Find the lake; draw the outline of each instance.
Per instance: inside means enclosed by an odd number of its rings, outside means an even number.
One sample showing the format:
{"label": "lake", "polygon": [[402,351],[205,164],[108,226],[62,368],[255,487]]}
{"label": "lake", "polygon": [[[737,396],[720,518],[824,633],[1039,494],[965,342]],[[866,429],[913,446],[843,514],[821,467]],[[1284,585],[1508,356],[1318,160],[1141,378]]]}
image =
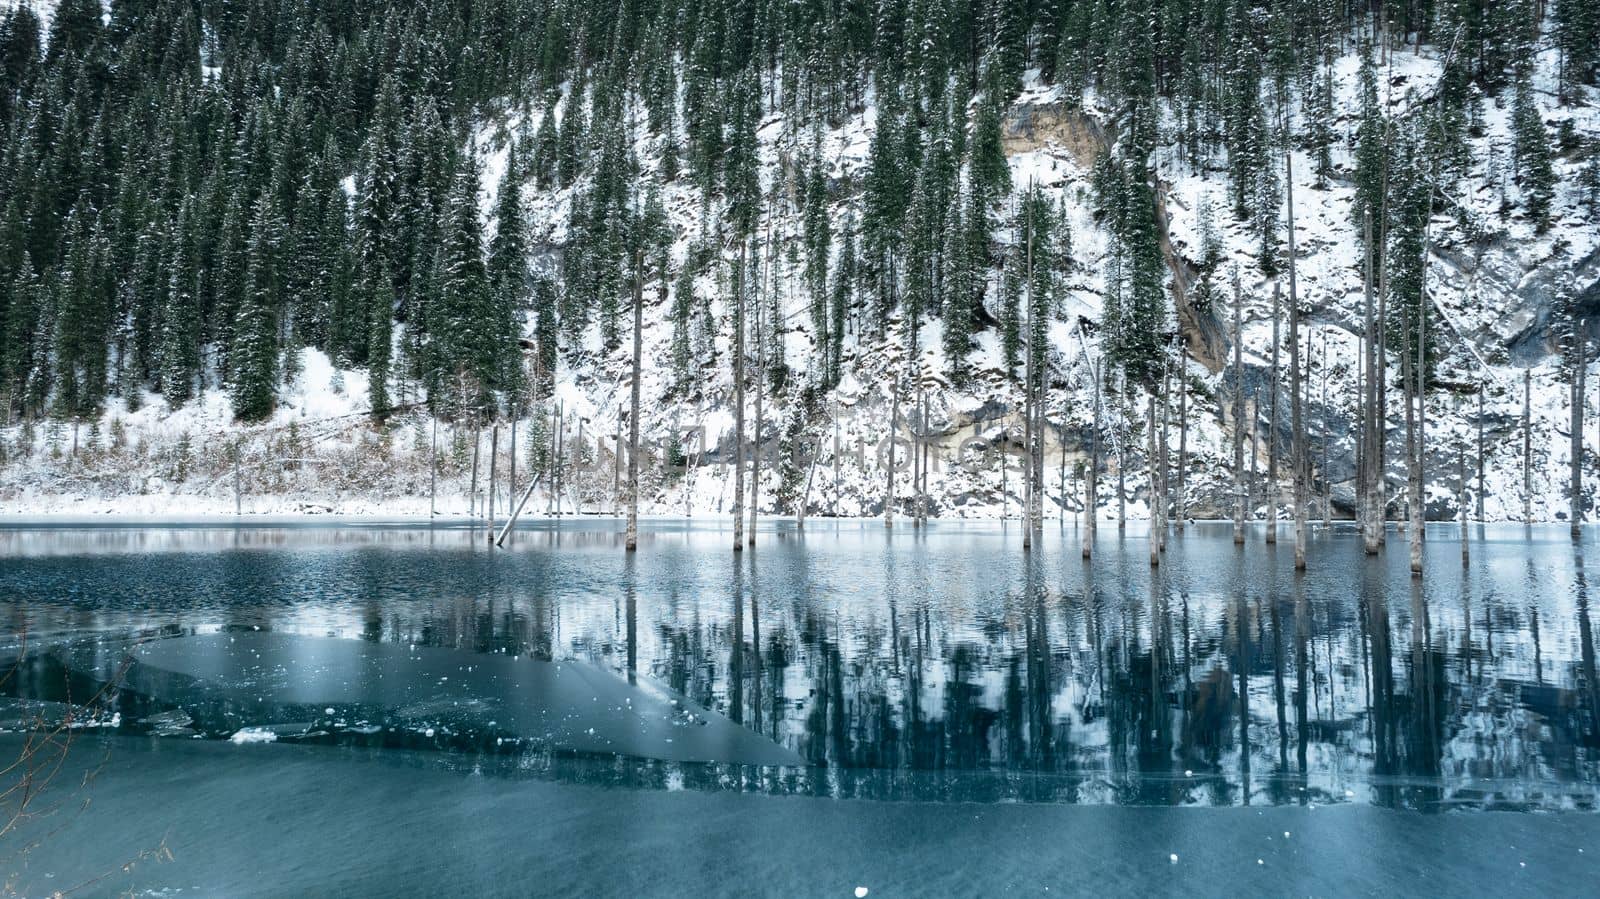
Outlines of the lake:
{"label": "lake", "polygon": [[204,895],[292,895],[316,892],[851,894],[1110,889],[1161,893],[1451,891],[1583,891],[1600,872],[1600,694],[1583,542],[1557,527],[1471,526],[1465,566],[1455,525],[1430,527],[1424,577],[1409,577],[1403,537],[1370,559],[1350,526],[1314,530],[1307,574],[1292,571],[1292,543],[1232,545],[1229,525],[1191,524],[1153,569],[1141,524],[1103,524],[1092,563],[1082,560],[1074,526],[1050,522],[1029,552],[1015,523],[883,527],[881,521],[765,521],[755,550],[734,554],[727,522],[648,521],[637,554],[624,553],[618,520],[527,524],[500,550],[478,529],[407,524],[1,526],[0,760],[17,758],[0,790],[35,776],[0,809],[0,874],[26,896],[85,882],[89,892],[186,890]]}

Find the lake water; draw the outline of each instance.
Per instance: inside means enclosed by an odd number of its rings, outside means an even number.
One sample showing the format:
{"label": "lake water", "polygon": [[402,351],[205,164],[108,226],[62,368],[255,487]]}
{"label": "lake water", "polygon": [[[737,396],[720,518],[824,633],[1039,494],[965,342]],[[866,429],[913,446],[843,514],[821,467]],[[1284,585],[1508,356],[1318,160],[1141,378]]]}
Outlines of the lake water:
{"label": "lake water", "polygon": [[[1561,890],[1600,875],[1600,695],[1585,557],[1595,549],[1557,529],[1473,525],[1467,565],[1453,526],[1430,528],[1425,577],[1408,576],[1402,536],[1384,556],[1366,558],[1352,529],[1317,530],[1306,575],[1292,571],[1292,544],[1233,547],[1227,525],[1191,525],[1152,569],[1142,527],[1103,527],[1092,564],[1081,559],[1075,530],[1051,523],[1029,553],[1015,524],[883,528],[881,522],[770,522],[754,550],[735,555],[725,523],[649,522],[636,555],[624,554],[616,520],[526,526],[506,549],[491,549],[481,530],[418,526],[0,527],[2,759],[26,753],[30,733],[73,737],[46,797],[0,843],[0,870],[27,895],[113,872],[90,889],[188,889],[202,894],[647,892],[902,893],[1078,889],[1091,868],[1112,888],[1210,894],[1232,883],[1270,892],[1477,889],[1499,876],[1511,892]],[[654,855],[683,840],[715,843],[650,876]],[[989,853],[990,867],[966,873],[956,853]],[[743,853],[764,853],[765,881],[741,868]],[[1317,835],[1314,862],[1293,834]]]}

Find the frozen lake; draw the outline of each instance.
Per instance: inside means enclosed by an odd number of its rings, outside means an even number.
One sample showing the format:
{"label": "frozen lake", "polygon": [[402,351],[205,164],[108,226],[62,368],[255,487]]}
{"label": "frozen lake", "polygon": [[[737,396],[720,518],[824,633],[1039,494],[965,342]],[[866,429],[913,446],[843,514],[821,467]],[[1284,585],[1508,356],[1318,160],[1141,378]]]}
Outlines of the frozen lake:
{"label": "frozen lake", "polygon": [[[754,550],[735,556],[726,524],[651,522],[635,557],[624,554],[616,520],[525,527],[506,550],[491,550],[481,531],[416,525],[0,526],[0,765],[20,756],[0,791],[35,769],[36,799],[0,842],[0,878],[30,896],[93,880],[90,893],[170,889],[208,894],[650,892],[917,895],[946,892],[1107,889],[1182,893],[1452,891],[1574,892],[1600,874],[1600,693],[1583,544],[1556,527],[1473,526],[1466,568],[1454,526],[1430,528],[1426,577],[1409,578],[1403,548],[1369,560],[1350,528],[1316,533],[1307,575],[1292,572],[1292,544],[1232,546],[1228,526],[1192,525],[1152,570],[1141,525],[1103,526],[1094,563],[1084,563],[1070,523],[1024,553],[1016,523],[883,528],[880,521],[771,522]],[[17,810],[17,790],[0,807],[0,828]]]}

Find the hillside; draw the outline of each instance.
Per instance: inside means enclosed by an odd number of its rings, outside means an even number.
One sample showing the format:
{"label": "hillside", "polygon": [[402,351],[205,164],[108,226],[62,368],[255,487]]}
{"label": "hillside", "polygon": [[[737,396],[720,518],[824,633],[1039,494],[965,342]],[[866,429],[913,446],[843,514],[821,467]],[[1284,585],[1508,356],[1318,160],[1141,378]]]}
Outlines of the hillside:
{"label": "hillside", "polygon": [[[0,512],[226,514],[252,512],[465,513],[470,486],[488,482],[490,433],[497,430],[497,508],[504,510],[514,457],[519,487],[551,466],[559,413],[563,509],[614,510],[631,372],[631,295],[637,270],[642,298],[642,512],[725,515],[732,507],[735,295],[742,286],[751,322],[747,430],[759,413],[762,514],[882,515],[890,434],[929,446],[931,516],[1016,516],[1021,500],[1026,333],[1043,348],[1045,516],[1078,515],[1091,444],[1099,445],[1101,518],[1116,518],[1120,477],[1129,518],[1149,514],[1148,393],[1170,411],[1174,468],[1180,401],[1187,412],[1187,512],[1225,518],[1232,510],[1234,385],[1243,385],[1256,513],[1268,514],[1267,468],[1276,426],[1283,514],[1288,500],[1287,193],[1292,188],[1314,516],[1349,517],[1354,504],[1365,254],[1355,211],[1371,195],[1375,158],[1392,177],[1377,208],[1396,225],[1376,264],[1392,279],[1394,344],[1427,319],[1426,471],[1430,516],[1454,517],[1460,471],[1476,506],[1481,428],[1484,518],[1522,519],[1524,376],[1529,380],[1532,518],[1565,517],[1573,322],[1600,303],[1600,101],[1591,66],[1574,79],[1568,5],[1529,27],[1526,59],[1494,69],[1487,35],[1468,73],[1445,16],[1381,31],[1375,17],[1339,23],[1326,10],[1176,2],[1111,4],[1126,17],[1156,11],[1164,37],[1180,32],[1167,17],[1251,22],[1212,30],[1221,50],[1153,42],[1148,91],[1108,52],[1072,84],[1065,5],[1027,4],[1014,88],[1004,84],[1006,28],[986,50],[938,50],[984,74],[884,74],[883,47],[862,43],[836,102],[813,99],[830,81],[761,60],[724,66],[705,96],[721,99],[718,154],[697,152],[698,40],[652,44],[668,27],[641,6],[638,47],[521,78],[475,77],[477,10],[460,25],[438,112],[385,112],[391,89],[367,87],[356,141],[291,100],[241,115],[238,100],[277,82],[301,91],[301,34],[273,52],[277,74],[243,74],[209,4],[114,4],[105,32],[84,44],[127,62],[145,17],[192,23],[166,97],[237,122],[238,150],[203,149],[141,193],[139,224],[120,234],[129,191],[63,166],[43,145],[91,148],[107,135],[67,115],[41,127],[52,97],[79,91],[48,39],[69,9],[52,18],[35,73],[8,82],[4,181],[12,190],[5,246],[7,426],[0,430]],[[80,181],[41,243],[35,198],[43,179]],[[1404,487],[1402,404],[1396,388],[1387,404],[1390,495]],[[144,137],[108,152],[128,174],[131,157],[176,146],[157,107]],[[1243,57],[1255,60],[1254,110],[1239,111],[1225,82]],[[429,47],[430,22],[388,27],[390,47]],[[1549,176],[1532,169],[1527,109],[1536,113]],[[1107,39],[1075,39],[1138,58],[1111,15]],[[1242,302],[1242,370],[1233,367],[1233,285]],[[896,506],[906,514],[916,497],[908,469],[895,477]],[[293,128],[307,136],[257,149],[250,135]],[[1273,419],[1274,287],[1278,288],[1278,415]],[[804,22],[775,29],[778,60],[812,59],[782,50]],[[343,52],[384,26],[327,36]],[[74,297],[100,290],[108,303],[73,316]],[[341,338],[344,308],[364,308],[352,334]],[[400,232],[432,257],[391,250]],[[1273,89],[1275,51],[1295,56]],[[142,283],[154,284],[148,322],[139,313]],[[892,5],[921,23],[928,4]],[[540,488],[530,508],[550,510],[557,500]],[[172,336],[192,307],[192,339]],[[1030,251],[1047,260],[1028,285]],[[1095,370],[1107,380],[1096,415]],[[144,328],[151,359],[133,352]],[[375,207],[390,183],[393,209]]]}

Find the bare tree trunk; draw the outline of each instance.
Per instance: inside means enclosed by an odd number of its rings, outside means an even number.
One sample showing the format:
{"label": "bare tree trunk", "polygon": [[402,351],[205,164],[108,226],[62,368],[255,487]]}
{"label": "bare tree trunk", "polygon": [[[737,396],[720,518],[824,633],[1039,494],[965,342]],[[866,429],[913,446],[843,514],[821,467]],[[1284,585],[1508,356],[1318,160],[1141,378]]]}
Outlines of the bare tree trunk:
{"label": "bare tree trunk", "polygon": [[487,536],[492,542],[494,535],[495,511],[495,490],[497,478],[498,438],[498,423],[494,422],[491,428],[491,444],[489,456],[486,504]]}
{"label": "bare tree trunk", "polygon": [[[623,444],[623,415],[619,412],[616,422],[616,430],[614,443],[613,476],[613,488],[611,496],[611,515],[616,516],[622,504],[622,482],[621,471],[624,459]],[[603,442],[597,441],[597,461],[599,448],[603,446]]]}
{"label": "bare tree trunk", "polygon": [[1461,560],[1464,568],[1468,565],[1470,558],[1468,536],[1468,518],[1466,496],[1466,479],[1465,456],[1464,450],[1458,450],[1458,513],[1460,533]]}
{"label": "bare tree trunk", "polygon": [[1272,326],[1268,407],[1269,411],[1269,423],[1266,497],[1266,527],[1265,542],[1272,545],[1277,543],[1280,487],[1278,473],[1279,441],[1280,321],[1281,317],[1280,284],[1274,280],[1272,306]]}
{"label": "bare tree trunk", "polygon": [[1580,318],[1575,324],[1575,356],[1571,395],[1571,435],[1569,505],[1570,533],[1573,538],[1581,537],[1582,505],[1582,452],[1583,407],[1585,396],[1587,341],[1585,330],[1586,322]]}
{"label": "bare tree trunk", "polygon": [[1169,431],[1170,419],[1171,359],[1164,359],[1162,385],[1159,407],[1158,463],[1157,467],[1159,488],[1158,497],[1159,549],[1164,552],[1166,548],[1167,529],[1170,515],[1170,496],[1171,492]]}
{"label": "bare tree trunk", "polygon": [[[1386,456],[1387,448],[1387,303],[1389,296],[1389,284],[1387,260],[1380,251],[1379,260],[1382,266],[1379,270],[1375,355],[1376,361],[1376,412],[1378,425],[1374,433],[1374,449],[1371,462],[1376,466],[1374,484],[1378,499],[1378,544],[1386,547],[1388,503]],[[1378,244],[1380,248],[1387,247],[1387,223],[1388,171],[1387,156],[1385,160]]]}
{"label": "bare tree trunk", "polygon": [[741,240],[740,253],[735,269],[733,322],[734,328],[734,390],[735,422],[733,523],[733,552],[742,552],[744,545],[743,526],[744,476],[743,458],[745,447],[744,413],[745,409],[745,288],[746,266],[750,255],[747,240]]}
{"label": "bare tree trunk", "polygon": [[[633,298],[632,371],[630,391],[628,473],[629,510],[625,544],[625,551],[632,552],[637,550],[639,491],[638,453],[639,449],[641,379],[643,266],[642,250],[636,250],[634,261],[635,268]],[[664,270],[661,274],[664,292],[666,274]]]}
{"label": "bare tree trunk", "polygon": [[1531,369],[1524,369],[1524,396],[1522,430],[1523,434],[1523,521],[1530,524],[1532,519],[1531,510],[1532,498],[1531,479]]}
{"label": "bare tree trunk", "polygon": [[930,463],[932,454],[929,439],[929,403],[926,389],[923,389],[921,396],[921,426],[919,440],[919,450],[921,478],[919,517],[922,524],[926,525],[928,519],[931,502],[930,497]]}
{"label": "bare tree trunk", "polygon": [[477,504],[477,489],[480,447],[481,443],[481,426],[474,424],[474,443],[471,470],[469,493],[469,519],[475,519],[478,513]]}
{"label": "bare tree trunk", "polygon": [[[1364,292],[1365,296],[1366,394],[1363,398],[1363,466],[1362,529],[1364,550],[1369,555],[1376,554],[1382,545],[1386,502],[1384,495],[1382,452],[1382,432],[1386,422],[1379,379],[1382,368],[1379,357],[1379,343],[1382,332],[1374,317],[1374,278],[1372,254],[1369,248],[1365,253]],[[1371,216],[1369,212],[1364,215],[1363,223],[1366,248],[1371,246]]]}
{"label": "bare tree trunk", "polygon": [[1244,414],[1242,351],[1241,289],[1236,268],[1233,274],[1233,328],[1234,359],[1233,374],[1234,381],[1233,398],[1233,455],[1235,506],[1233,533],[1233,542],[1237,545],[1242,545],[1244,541],[1245,506],[1247,501],[1243,452]]}
{"label": "bare tree trunk", "polygon": [[1476,467],[1475,519],[1480,523],[1484,522],[1485,465],[1484,421],[1485,417],[1484,407],[1485,399],[1486,381],[1481,381],[1478,396],[1478,413],[1476,425],[1477,442]]}
{"label": "bare tree trunk", "polygon": [[1176,479],[1175,511],[1177,532],[1182,533],[1185,529],[1187,514],[1186,508],[1188,411],[1187,346],[1180,336],[1179,341],[1180,352],[1178,369],[1179,403],[1179,440]]}
{"label": "bare tree trunk", "polygon": [[1148,543],[1150,564],[1157,567],[1160,563],[1160,491],[1158,467],[1158,446],[1156,404],[1156,391],[1152,387],[1147,396],[1147,464],[1149,476],[1149,502]]}
{"label": "bare tree trunk", "polygon": [[920,527],[922,506],[921,434],[922,420],[922,395],[920,389],[913,402],[914,411],[910,417],[908,428],[911,437],[909,451],[912,468],[912,498],[911,515],[913,527]]}
{"label": "bare tree trunk", "polygon": [[[892,528],[895,492],[894,484],[895,478],[895,443],[897,438],[899,422],[899,386],[897,378],[891,377],[891,424],[888,436],[888,461],[886,475],[886,488],[884,502],[884,522],[886,528]],[[1004,460],[1002,456],[1002,475],[1004,478]]]}
{"label": "bare tree trunk", "polygon": [[[1413,454],[1410,460],[1411,530],[1408,534],[1410,565],[1413,575],[1420,576],[1422,569],[1422,547],[1425,536],[1425,495],[1426,407],[1426,327],[1428,300],[1426,281],[1427,262],[1431,255],[1431,238],[1425,225],[1423,264],[1423,281],[1418,299],[1416,333],[1416,346],[1412,380],[1416,406],[1415,421],[1416,434],[1412,444]],[[1432,196],[1430,187],[1428,214],[1431,222]]]}
{"label": "bare tree trunk", "polygon": [[1320,445],[1323,488],[1323,522],[1325,530],[1331,529],[1333,492],[1329,463],[1329,444],[1330,436],[1328,426],[1329,407],[1327,393],[1328,382],[1330,377],[1327,360],[1327,336],[1324,332],[1322,343],[1321,364],[1320,368],[1321,400],[1321,438]]}
{"label": "bare tree trunk", "polygon": [[[1126,486],[1127,450],[1126,433],[1118,440],[1118,473],[1117,480],[1118,502],[1118,532],[1124,531],[1126,526]],[[1122,369],[1119,376],[1120,387],[1118,397],[1121,414],[1119,423],[1126,432],[1128,419],[1127,385],[1126,370]]]}
{"label": "bare tree trunk", "polygon": [[437,472],[437,414],[432,414],[430,449],[430,518],[437,515],[436,502]]}
{"label": "bare tree trunk", "polygon": [[1097,522],[1097,491],[1102,419],[1101,415],[1102,403],[1100,363],[1096,362],[1091,371],[1093,386],[1093,424],[1090,442],[1090,459],[1086,474],[1085,499],[1085,522],[1081,552],[1083,559],[1091,559]]}
{"label": "bare tree trunk", "polygon": [[[764,299],[761,295],[761,281],[757,280],[753,304],[756,361],[755,394],[755,418],[752,442],[749,511],[749,526],[747,534],[747,545],[753,547],[756,541],[759,504],[763,430],[764,426],[764,396],[767,377],[765,351],[765,334],[763,326],[763,307]],[[769,266],[773,262],[769,253]]]}
{"label": "bare tree trunk", "polygon": [[839,501],[841,493],[841,470],[842,464],[840,431],[838,417],[838,409],[836,402],[832,421],[833,429],[833,480],[832,517],[839,518]]}
{"label": "bare tree trunk", "polygon": [[1300,320],[1297,286],[1297,257],[1293,189],[1292,154],[1285,152],[1288,244],[1290,374],[1291,440],[1290,460],[1293,471],[1294,531],[1295,543],[1294,558],[1295,569],[1304,571],[1306,567],[1308,503],[1309,499],[1307,437],[1304,420]]}

